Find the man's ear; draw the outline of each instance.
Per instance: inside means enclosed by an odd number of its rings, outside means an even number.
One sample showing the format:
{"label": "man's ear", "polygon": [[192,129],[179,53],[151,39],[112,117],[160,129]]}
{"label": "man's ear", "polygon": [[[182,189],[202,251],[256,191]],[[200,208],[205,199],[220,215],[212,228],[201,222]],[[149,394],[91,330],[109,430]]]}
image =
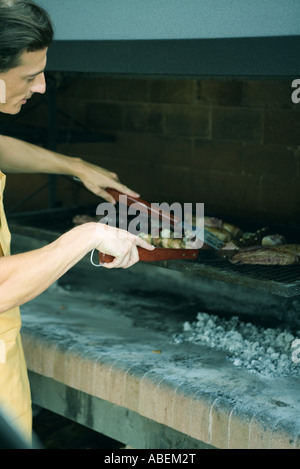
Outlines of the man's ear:
{"label": "man's ear", "polygon": [[6,102],[6,85],[4,80],[0,79],[0,103],[5,104]]}

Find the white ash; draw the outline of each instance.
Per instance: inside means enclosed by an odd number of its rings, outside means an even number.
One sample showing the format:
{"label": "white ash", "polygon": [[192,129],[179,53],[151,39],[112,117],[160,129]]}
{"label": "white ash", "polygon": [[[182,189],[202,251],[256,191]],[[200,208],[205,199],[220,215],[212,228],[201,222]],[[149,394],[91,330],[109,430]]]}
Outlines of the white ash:
{"label": "white ash", "polygon": [[183,333],[174,335],[174,339],[176,343],[190,342],[194,344],[206,345],[212,348],[225,352],[227,358],[235,367],[247,369],[249,372],[256,373],[271,378],[275,377],[292,376],[300,377],[300,365],[299,360],[293,359],[295,350],[292,345],[294,341],[300,337],[300,330],[295,337],[290,331],[277,328],[264,328],[248,322],[247,323],[240,321],[238,317],[233,317],[229,319],[221,318],[215,315],[198,312],[196,322],[183,322]]}

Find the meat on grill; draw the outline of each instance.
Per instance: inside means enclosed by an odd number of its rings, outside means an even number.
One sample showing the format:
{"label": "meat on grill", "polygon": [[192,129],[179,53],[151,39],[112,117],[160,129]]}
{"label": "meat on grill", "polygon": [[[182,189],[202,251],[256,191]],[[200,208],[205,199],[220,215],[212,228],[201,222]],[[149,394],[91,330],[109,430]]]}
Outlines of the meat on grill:
{"label": "meat on grill", "polygon": [[[220,254],[234,264],[271,265],[288,265],[300,263],[300,245],[286,244],[285,238],[280,235],[267,235],[269,228],[263,228],[253,233],[243,233],[239,227],[214,217],[204,217],[204,228],[226,244],[220,250]],[[197,249],[202,247],[202,243],[195,237],[191,238],[187,236],[180,239],[175,238],[170,230],[165,229],[160,231],[160,235],[156,238],[152,238],[150,234],[144,233],[138,235],[156,247],[179,249],[177,248]],[[88,216],[90,215],[78,215],[73,218],[73,223],[76,225],[92,221],[99,221],[99,218]],[[196,225],[197,220],[193,219],[191,222]]]}
{"label": "meat on grill", "polygon": [[264,265],[285,265],[300,264],[300,245],[294,244],[283,244],[285,245],[263,246],[252,246],[240,249],[232,253],[229,258],[230,262],[234,264],[241,264]]}

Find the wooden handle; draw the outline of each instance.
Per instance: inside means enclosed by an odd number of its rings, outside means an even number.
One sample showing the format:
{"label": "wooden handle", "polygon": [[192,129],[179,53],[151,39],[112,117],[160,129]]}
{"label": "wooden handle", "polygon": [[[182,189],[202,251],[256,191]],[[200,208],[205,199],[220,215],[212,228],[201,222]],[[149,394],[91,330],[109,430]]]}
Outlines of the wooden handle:
{"label": "wooden handle", "polygon": [[[144,248],[138,247],[139,256],[139,260],[145,262],[166,260],[187,259],[197,259],[199,253],[199,249],[183,249],[161,248],[155,248],[154,250],[150,251]],[[109,263],[113,261],[114,257],[103,253],[99,253],[99,263]]]}

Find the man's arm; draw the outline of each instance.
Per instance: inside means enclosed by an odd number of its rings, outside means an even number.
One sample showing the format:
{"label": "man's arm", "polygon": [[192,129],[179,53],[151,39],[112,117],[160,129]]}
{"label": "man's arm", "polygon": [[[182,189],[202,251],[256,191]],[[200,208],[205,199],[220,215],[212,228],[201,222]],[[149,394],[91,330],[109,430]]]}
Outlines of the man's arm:
{"label": "man's arm", "polygon": [[9,173],[50,173],[70,175],[79,170],[81,160],[78,158],[73,158],[57,154],[53,152],[29,143],[10,137],[4,136],[0,136],[0,166],[3,171]]}
{"label": "man's arm", "polygon": [[11,256],[0,258],[0,314],[14,307],[19,306],[31,300],[44,291],[80,260],[90,251],[95,249],[115,257],[112,263],[105,264],[105,268],[128,268],[139,260],[137,245],[150,250],[155,248],[141,239],[125,231],[97,223],[87,223],[70,230],[51,244],[36,250]]}
{"label": "man's arm", "polygon": [[35,173],[58,174],[78,177],[86,187],[96,195],[101,197],[110,202],[114,202],[114,198],[104,190],[108,187],[114,188],[126,194],[134,196],[140,195],[119,182],[117,174],[100,167],[84,161],[80,158],[76,158],[56,153],[29,143],[13,138],[0,135],[0,169],[5,172],[10,173]]}

